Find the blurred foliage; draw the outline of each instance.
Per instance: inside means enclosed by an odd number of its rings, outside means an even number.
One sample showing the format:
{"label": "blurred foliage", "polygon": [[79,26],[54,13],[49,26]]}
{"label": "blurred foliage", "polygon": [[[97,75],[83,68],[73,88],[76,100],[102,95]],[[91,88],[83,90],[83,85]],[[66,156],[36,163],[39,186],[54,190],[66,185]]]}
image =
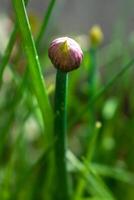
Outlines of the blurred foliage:
{"label": "blurred foliage", "polygon": [[[74,198],[78,191],[78,183],[81,178],[84,182],[84,187],[81,198],[76,198],[83,200],[108,200],[112,199],[127,200],[134,200],[134,152],[133,148],[134,144],[134,89],[133,84],[134,70],[133,66],[115,81],[110,88],[103,93],[103,95],[94,102],[93,107],[87,107],[89,100],[89,78],[91,62],[90,47],[88,35],[78,35],[74,34],[74,39],[78,40],[84,51],[84,59],[81,68],[69,74],[68,99],[68,133],[69,149],[67,155],[70,177]],[[22,46],[20,47],[21,40],[18,32],[15,45],[9,61],[4,70],[0,92],[0,188],[0,199],[3,200],[41,200],[45,199],[44,187],[45,187],[44,181],[46,177],[47,169],[47,158],[53,147],[53,141],[48,145],[46,142],[46,134],[44,130],[42,115],[36,99],[30,87],[31,83],[30,79],[26,74],[27,61]],[[134,46],[134,34],[133,32],[126,38],[122,37],[118,38],[112,37],[110,44],[105,44],[98,48],[96,55],[96,77],[95,88],[92,94],[95,94],[125,65],[133,58]],[[47,91],[53,108],[53,103],[55,83],[55,70],[52,68],[46,52],[47,45],[51,39],[48,33],[46,39],[39,49],[39,57],[44,77],[47,84]],[[38,36],[38,25],[42,23],[37,17],[32,15],[30,18],[34,37]],[[95,123],[100,121],[101,125],[94,141],[92,140],[96,130]],[[77,121],[74,120],[80,111],[86,107],[87,108]],[[4,32],[0,39],[7,42],[10,36],[5,37]],[[87,154],[87,148],[93,151],[90,160]],[[1,51],[0,61],[4,55],[4,47]],[[9,30],[12,22],[8,22]],[[4,20],[1,16],[0,21]]]}

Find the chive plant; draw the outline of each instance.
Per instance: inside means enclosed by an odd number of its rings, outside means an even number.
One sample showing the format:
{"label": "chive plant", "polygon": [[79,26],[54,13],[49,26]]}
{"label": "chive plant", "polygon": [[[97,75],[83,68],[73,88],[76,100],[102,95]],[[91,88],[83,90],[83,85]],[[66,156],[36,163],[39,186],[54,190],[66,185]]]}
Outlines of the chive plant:
{"label": "chive plant", "polygon": [[[90,31],[89,34],[90,43],[89,54],[90,64],[88,67],[88,83],[89,87],[88,92],[88,99],[89,103],[90,101],[94,95],[96,90],[97,76],[97,70],[98,72],[97,65],[97,60],[96,56],[98,47],[101,43],[103,39],[103,34],[99,26],[93,26]],[[94,105],[93,103],[91,107],[90,105],[88,109],[89,113],[89,122],[88,137],[88,141],[86,147],[86,152],[85,159],[86,159],[89,164],[92,158],[93,152],[93,151],[96,139],[98,131],[98,129],[96,129],[95,124],[96,119],[95,118],[95,110]],[[86,182],[80,177],[78,180],[78,184],[76,188],[76,191],[74,195],[75,200],[82,198],[86,186]]]}
{"label": "chive plant", "polygon": [[[3,155],[3,147],[5,146],[6,150],[6,135],[9,131],[16,115],[15,112],[23,94],[28,84],[26,78],[30,78],[32,88],[35,95],[38,100],[38,102],[40,109],[43,114],[44,124],[46,129],[47,137],[49,144],[54,143],[50,140],[53,127],[53,122],[51,122],[51,107],[47,99],[47,94],[44,86],[44,80],[40,71],[40,65],[36,48],[38,50],[41,43],[41,39],[44,35],[51,13],[51,12],[56,0],[51,0],[43,21],[40,31],[35,42],[33,39],[24,3],[24,0],[12,0],[16,13],[16,17],[18,24],[16,22],[10,37],[9,42],[1,60],[0,69],[0,86],[1,84],[3,72],[8,61],[16,38],[16,33],[20,32],[22,36],[22,40],[25,47],[25,52],[27,56],[28,64],[27,68],[29,69],[28,73],[28,77],[23,77],[17,90],[16,94],[10,104],[12,105],[8,111],[8,120],[3,120],[5,121],[1,131],[0,138],[1,138],[0,147],[1,151],[0,156]],[[49,57],[51,58],[52,62],[57,69],[56,80],[55,103],[54,130],[56,141],[54,149],[55,153],[55,165],[56,179],[50,184],[55,186],[57,183],[57,190],[53,199],[59,200],[63,199],[68,200],[70,199],[68,179],[66,158],[65,160],[67,145],[67,135],[66,131],[67,121],[67,102],[68,72],[79,66],[82,58],[82,53],[74,41],[68,38],[60,38],[51,44],[49,52]],[[50,149],[44,151],[41,158],[30,168],[30,170],[20,185],[14,179],[13,167],[16,173],[15,176],[23,176],[24,172],[16,170],[16,166],[12,165],[9,161],[6,168],[8,172],[4,173],[3,166],[1,171],[5,180],[2,186],[2,191],[0,191],[0,199],[8,199],[6,198],[16,199],[23,198],[23,194],[21,197],[21,191],[24,185],[26,189],[28,184],[33,192],[31,199],[40,199],[41,194],[46,200],[50,199],[46,193],[50,189],[46,187],[50,185],[48,179],[51,175],[45,167],[46,173],[43,171],[46,163],[46,159],[53,148],[53,144]],[[107,192],[107,187],[98,175],[101,168],[104,168],[99,163],[98,166],[93,164],[89,165],[89,161],[91,160],[98,132],[101,124],[97,122],[93,136],[86,154],[85,159],[81,161],[69,151],[69,159],[71,163],[76,168],[86,181],[84,184],[88,184],[87,192],[95,197],[92,199],[115,199],[109,196],[110,191]],[[130,60],[123,68],[96,93],[95,92],[96,60],[96,47],[91,45],[90,52],[90,65],[89,82],[91,87],[89,91],[89,102],[82,111],[76,116],[76,121],[80,118],[87,112],[92,109],[95,102],[101,96],[109,89],[109,87],[116,83],[119,78],[134,64],[134,59]],[[124,178],[124,172],[115,174],[112,167],[102,171],[102,174],[107,171],[107,173],[114,173],[112,177],[116,174],[119,180],[119,174],[122,181]],[[30,173],[34,175],[38,167],[41,168],[38,173],[35,181],[31,182]],[[16,193],[12,197],[13,188],[9,181],[14,180]],[[22,155],[15,146],[16,150],[20,159],[24,160],[21,155]],[[94,34],[90,35],[95,43],[96,39]],[[77,200],[82,199],[79,194],[75,199]],[[125,179],[130,180],[128,173]],[[81,195],[84,192],[81,186],[81,191]],[[18,123],[23,127],[22,121]],[[29,193],[29,188],[24,192]],[[94,190],[92,194],[92,186]],[[9,103],[10,99],[6,101]],[[2,111],[5,111],[4,107]],[[47,177],[43,177],[47,174]],[[36,181],[36,184],[32,183]],[[30,199],[27,196],[26,199]],[[130,176],[132,178],[131,173]]]}
{"label": "chive plant", "polygon": [[56,140],[55,149],[55,173],[57,180],[57,188],[56,193],[55,195],[57,200],[68,200],[70,199],[70,195],[68,181],[67,168],[66,157],[67,139],[66,141],[67,133],[67,101],[66,103],[67,95],[67,86],[68,72],[78,68],[79,67],[82,60],[83,55],[82,51],[80,47],[73,39],[67,37],[64,37],[56,39],[50,44],[49,52],[49,56],[53,64],[57,70],[56,79],[55,100],[55,106],[54,127],[54,132]]}
{"label": "chive plant", "polygon": [[[93,26],[89,32],[90,45],[89,52],[89,57],[90,61],[88,77],[89,87],[89,92],[88,97],[89,95],[89,102],[90,100],[94,95],[96,90],[97,76],[98,71],[97,66],[97,51],[99,46],[102,42],[103,38],[103,33],[101,29],[98,25],[94,25],[96,26]],[[94,110],[94,106],[92,106],[92,112],[90,108],[90,110],[92,118],[93,118]]]}

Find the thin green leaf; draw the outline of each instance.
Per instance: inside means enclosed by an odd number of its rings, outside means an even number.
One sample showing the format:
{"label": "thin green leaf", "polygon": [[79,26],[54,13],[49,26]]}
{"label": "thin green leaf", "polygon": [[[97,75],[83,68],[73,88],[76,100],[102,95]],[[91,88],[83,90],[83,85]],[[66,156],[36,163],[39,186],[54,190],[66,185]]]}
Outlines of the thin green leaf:
{"label": "thin green leaf", "polygon": [[31,82],[32,87],[38,102],[40,108],[42,113],[46,131],[47,135],[47,139],[51,137],[49,136],[52,136],[53,124],[53,115],[51,107],[49,102],[45,84],[43,76],[41,72],[41,67],[39,61],[38,56],[33,38],[31,31],[31,29],[26,11],[24,2],[23,0],[17,1],[19,0],[12,0],[16,14],[17,22],[18,20],[18,25],[20,29],[21,34],[23,43],[25,48],[25,52],[27,56],[28,62],[29,71]]}

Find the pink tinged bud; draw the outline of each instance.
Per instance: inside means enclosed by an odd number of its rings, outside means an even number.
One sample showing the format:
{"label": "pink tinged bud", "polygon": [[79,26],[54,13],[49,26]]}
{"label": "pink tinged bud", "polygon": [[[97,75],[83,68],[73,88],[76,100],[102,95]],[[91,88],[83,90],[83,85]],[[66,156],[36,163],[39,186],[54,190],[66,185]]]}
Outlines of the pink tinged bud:
{"label": "pink tinged bud", "polygon": [[83,53],[78,43],[72,39],[67,37],[61,37],[61,38],[54,39],[50,45],[48,52],[49,57],[51,61],[55,67],[55,68],[59,69],[64,72],[68,72],[78,68],[80,65],[82,61],[83,55]]}

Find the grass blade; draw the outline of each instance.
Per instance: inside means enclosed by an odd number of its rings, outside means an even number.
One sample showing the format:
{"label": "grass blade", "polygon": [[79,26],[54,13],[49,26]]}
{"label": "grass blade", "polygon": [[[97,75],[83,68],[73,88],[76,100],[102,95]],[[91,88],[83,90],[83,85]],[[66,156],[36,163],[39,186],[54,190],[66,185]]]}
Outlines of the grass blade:
{"label": "grass blade", "polygon": [[56,2],[56,0],[51,0],[48,7],[47,11],[44,17],[42,25],[37,37],[36,41],[37,49],[39,47],[42,39],[44,35],[44,33],[46,30],[50,17],[53,9]]}
{"label": "grass blade", "polygon": [[[49,101],[43,76],[41,72],[41,67],[39,61],[38,56],[33,38],[31,31],[31,29],[26,11],[24,1],[22,0],[18,1],[16,0],[12,0],[16,14],[17,22],[18,20],[18,25],[20,29],[21,34],[23,43],[25,48],[25,51],[28,61],[29,72],[31,80],[32,87],[38,102],[40,108],[42,113],[46,131],[48,137],[49,139],[52,132],[53,118],[52,110]],[[25,30],[24,28],[25,26]],[[46,116],[47,114],[47,118]]]}
{"label": "grass blade", "polygon": [[7,46],[3,56],[2,59],[0,66],[0,87],[2,83],[2,80],[3,72],[5,68],[5,67],[7,64],[9,60],[13,47],[16,40],[17,29],[17,25],[15,25],[12,32]]}
{"label": "grass blade", "polygon": [[[99,197],[99,199],[109,200],[113,200],[115,199],[111,193],[109,189],[105,184],[101,178],[88,166],[87,167],[87,163],[84,164],[80,161],[77,158],[71,151],[68,151],[67,154],[67,158],[68,160],[72,165],[76,171],[80,173],[81,176],[86,183],[88,183],[88,189],[90,193],[94,196],[94,195]],[[74,195],[74,200],[75,198],[75,193]],[[82,197],[80,198],[76,200],[78,200],[82,198]]]}

